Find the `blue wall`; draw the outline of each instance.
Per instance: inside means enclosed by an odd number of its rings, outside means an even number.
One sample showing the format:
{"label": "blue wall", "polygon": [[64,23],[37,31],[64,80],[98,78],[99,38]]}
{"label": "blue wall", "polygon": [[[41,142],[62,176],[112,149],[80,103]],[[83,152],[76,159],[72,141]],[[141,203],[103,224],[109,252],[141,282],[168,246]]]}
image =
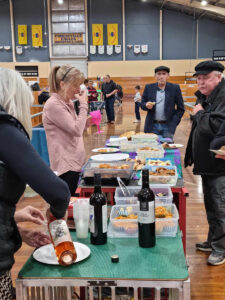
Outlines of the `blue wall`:
{"label": "blue wall", "polygon": [[163,13],[163,59],[196,59],[196,21],[190,16],[177,12],[164,10]]}
{"label": "blue wall", "polygon": [[107,24],[118,23],[118,39],[121,46],[121,54],[115,54],[114,48],[113,51],[114,52],[111,56],[106,54],[106,46],[105,49],[105,54],[101,55],[97,53],[93,55],[89,53],[89,60],[91,61],[95,60],[96,61],[118,60],[122,60],[122,55],[123,51],[122,46],[123,37],[122,18],[122,0],[88,0],[88,27],[89,35],[88,37],[89,41],[89,45],[93,45],[92,36],[92,24],[103,24],[103,37],[104,35],[103,44],[107,46]]}
{"label": "blue wall", "polygon": [[213,54],[213,50],[225,50],[225,24],[215,21],[204,18],[203,18],[199,20],[199,48],[198,57],[201,58],[211,58]]}
{"label": "blue wall", "polygon": [[[31,46],[29,49],[23,49],[23,55],[16,55],[16,60],[19,62],[23,62],[32,60],[41,61],[49,61],[49,52],[48,48],[32,48],[31,25],[43,25],[43,45],[48,45],[48,36],[44,36],[44,5],[43,0],[37,0],[33,1],[29,0],[13,0],[14,18],[15,38],[15,42],[18,46],[18,24],[24,24],[28,25],[27,28],[28,45]],[[47,30],[48,32],[48,27]]]}
{"label": "blue wall", "polygon": [[[10,14],[9,1],[1,1],[0,4],[0,29],[1,27],[0,34],[0,46],[8,46],[6,45],[12,46],[11,37],[10,17]],[[3,49],[4,50],[0,50],[0,62],[11,62],[12,60],[12,50],[7,51]]]}
{"label": "blue wall", "polygon": [[125,2],[125,12],[126,24],[125,28],[126,46],[130,44],[131,45],[138,44],[136,45],[148,44],[148,53],[144,54],[134,54],[133,48],[129,49],[126,47],[126,60],[159,60],[159,9],[153,6],[148,3],[142,2],[138,2],[134,0],[130,0]]}

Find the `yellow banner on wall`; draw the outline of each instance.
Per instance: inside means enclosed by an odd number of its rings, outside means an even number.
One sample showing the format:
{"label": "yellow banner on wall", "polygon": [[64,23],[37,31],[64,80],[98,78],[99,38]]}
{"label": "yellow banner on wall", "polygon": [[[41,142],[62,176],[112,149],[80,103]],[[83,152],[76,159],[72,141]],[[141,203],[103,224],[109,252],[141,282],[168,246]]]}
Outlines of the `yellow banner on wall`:
{"label": "yellow banner on wall", "polygon": [[18,44],[23,45],[27,44],[27,25],[18,25]]}
{"label": "yellow banner on wall", "polygon": [[103,45],[103,24],[92,24],[92,31],[93,45]]}
{"label": "yellow banner on wall", "polygon": [[107,31],[108,41],[108,45],[118,45],[118,24],[107,24]]}
{"label": "yellow banner on wall", "polygon": [[42,25],[32,25],[32,46],[35,47],[42,47],[43,45],[42,29]]}

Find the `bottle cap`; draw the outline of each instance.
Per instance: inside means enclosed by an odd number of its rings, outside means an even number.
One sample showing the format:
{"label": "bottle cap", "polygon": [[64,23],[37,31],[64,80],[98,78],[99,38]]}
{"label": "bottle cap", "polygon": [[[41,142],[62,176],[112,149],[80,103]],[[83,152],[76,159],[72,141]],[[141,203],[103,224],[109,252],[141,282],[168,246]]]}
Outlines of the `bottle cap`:
{"label": "bottle cap", "polygon": [[115,254],[116,255],[112,255],[111,257],[111,261],[112,263],[116,263],[119,262],[119,256]]}

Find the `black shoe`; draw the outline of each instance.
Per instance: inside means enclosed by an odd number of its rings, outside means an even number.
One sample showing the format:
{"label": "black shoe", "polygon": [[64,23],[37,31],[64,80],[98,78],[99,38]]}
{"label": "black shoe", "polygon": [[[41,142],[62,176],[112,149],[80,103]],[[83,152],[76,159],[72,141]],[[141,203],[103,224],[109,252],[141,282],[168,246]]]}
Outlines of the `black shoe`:
{"label": "black shoe", "polygon": [[206,241],[202,243],[196,243],[196,249],[202,251],[207,252],[211,252],[212,250],[212,248],[210,244]]}

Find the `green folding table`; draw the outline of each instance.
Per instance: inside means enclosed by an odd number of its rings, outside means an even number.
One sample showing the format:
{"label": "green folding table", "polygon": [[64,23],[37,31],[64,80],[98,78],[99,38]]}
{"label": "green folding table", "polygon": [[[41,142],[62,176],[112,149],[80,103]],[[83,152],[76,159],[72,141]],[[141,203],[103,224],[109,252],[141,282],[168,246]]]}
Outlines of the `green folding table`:
{"label": "green folding table", "polygon": [[[93,246],[87,238],[82,242],[91,248],[91,253],[89,257],[83,261],[74,264],[68,267],[49,265],[43,264],[38,262],[31,256],[25,264],[19,273],[16,281],[17,299],[22,300],[26,299],[47,300],[51,299],[64,300],[71,300],[73,287],[88,287],[89,291],[89,299],[93,299],[93,287],[111,287],[112,299],[116,299],[116,287],[130,287],[134,289],[134,300],[138,300],[138,288],[146,287],[155,289],[155,299],[160,300],[160,291],[163,287],[169,289],[170,293],[171,299],[190,300],[190,282],[182,244],[180,231],[175,238],[157,238],[156,247],[147,249],[139,247],[137,238],[108,238],[107,244],[100,246]],[[111,263],[111,256],[115,254],[119,255],[119,263]],[[72,237],[76,242],[76,237],[75,232],[72,232]]]}

